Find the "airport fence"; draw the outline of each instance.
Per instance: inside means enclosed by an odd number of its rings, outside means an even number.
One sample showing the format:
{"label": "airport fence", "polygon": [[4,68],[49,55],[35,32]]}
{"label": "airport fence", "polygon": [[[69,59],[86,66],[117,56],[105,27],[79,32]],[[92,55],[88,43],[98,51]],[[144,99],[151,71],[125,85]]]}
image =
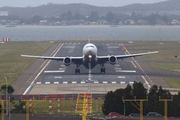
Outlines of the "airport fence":
{"label": "airport fence", "polygon": [[[0,108],[1,114],[1,118],[0,120],[5,120],[6,117],[9,116],[14,118],[18,116],[18,117],[23,119],[24,117],[25,119],[28,114],[29,118],[30,118],[34,116],[39,116],[39,120],[43,117],[40,115],[47,116],[45,115],[56,116],[62,116],[60,117],[66,116],[70,116],[72,115],[77,117],[78,119],[79,115],[80,114],[75,113],[75,112],[77,105],[77,99],[78,95],[76,94],[50,94],[48,95],[14,95],[8,96],[8,100],[6,96],[7,95],[1,95],[0,98],[1,110]],[[97,115],[102,115],[102,111],[101,107],[103,103],[104,97],[106,95],[102,94],[93,94],[92,97],[92,114]]]}

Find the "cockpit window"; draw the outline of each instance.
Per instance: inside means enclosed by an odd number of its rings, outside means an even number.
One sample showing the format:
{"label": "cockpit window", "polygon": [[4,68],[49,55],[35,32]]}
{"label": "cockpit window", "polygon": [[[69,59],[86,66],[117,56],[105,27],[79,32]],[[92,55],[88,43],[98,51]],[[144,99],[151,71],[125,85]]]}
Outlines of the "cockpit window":
{"label": "cockpit window", "polygon": [[90,47],[94,48],[94,46],[86,46],[86,48]]}

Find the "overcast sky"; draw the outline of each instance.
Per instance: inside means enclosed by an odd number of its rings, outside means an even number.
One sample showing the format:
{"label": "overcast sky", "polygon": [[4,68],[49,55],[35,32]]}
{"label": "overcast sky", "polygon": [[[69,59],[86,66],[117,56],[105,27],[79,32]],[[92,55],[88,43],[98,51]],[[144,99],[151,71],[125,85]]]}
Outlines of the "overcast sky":
{"label": "overcast sky", "polygon": [[168,1],[166,0],[0,0],[0,7],[6,6],[21,7],[34,6],[38,6],[44,4],[46,4],[51,2],[52,3],[64,4],[73,3],[84,3],[92,5],[101,6],[122,6],[135,3],[153,3],[163,1]]}

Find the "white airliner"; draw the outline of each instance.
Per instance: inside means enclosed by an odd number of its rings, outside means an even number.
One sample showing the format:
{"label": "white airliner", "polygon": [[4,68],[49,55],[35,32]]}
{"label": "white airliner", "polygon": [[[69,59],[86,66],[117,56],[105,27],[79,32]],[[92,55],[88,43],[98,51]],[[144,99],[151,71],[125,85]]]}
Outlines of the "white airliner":
{"label": "white airliner", "polygon": [[25,55],[20,55],[24,57],[29,57],[43,59],[54,60],[59,61],[63,61],[64,65],[68,66],[72,64],[72,63],[77,65],[76,66],[75,73],[80,73],[80,71],[79,66],[82,65],[86,68],[89,69],[93,69],[97,64],[101,65],[101,69],[100,71],[101,73],[105,73],[105,71],[104,64],[109,62],[112,65],[116,64],[118,59],[122,59],[126,58],[139,56],[151,54],[156,53],[158,53],[158,51],[142,53],[135,54],[121,55],[115,55],[99,56],[97,54],[98,50],[96,46],[95,45],[91,43],[87,43],[83,48],[82,53],[83,51],[83,56],[81,57],[58,57],[42,56]]}

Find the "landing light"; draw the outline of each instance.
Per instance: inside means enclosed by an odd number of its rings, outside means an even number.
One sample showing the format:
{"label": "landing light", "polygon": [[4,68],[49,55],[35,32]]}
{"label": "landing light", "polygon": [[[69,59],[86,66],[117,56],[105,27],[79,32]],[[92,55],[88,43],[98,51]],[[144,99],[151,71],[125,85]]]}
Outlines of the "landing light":
{"label": "landing light", "polygon": [[92,57],[92,55],[88,55],[88,58],[91,59]]}

